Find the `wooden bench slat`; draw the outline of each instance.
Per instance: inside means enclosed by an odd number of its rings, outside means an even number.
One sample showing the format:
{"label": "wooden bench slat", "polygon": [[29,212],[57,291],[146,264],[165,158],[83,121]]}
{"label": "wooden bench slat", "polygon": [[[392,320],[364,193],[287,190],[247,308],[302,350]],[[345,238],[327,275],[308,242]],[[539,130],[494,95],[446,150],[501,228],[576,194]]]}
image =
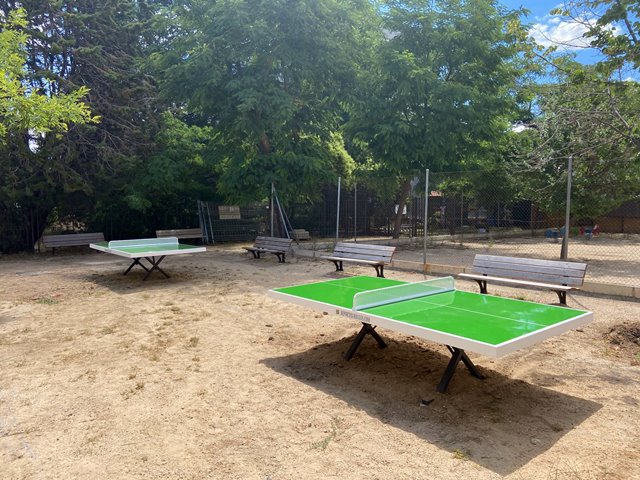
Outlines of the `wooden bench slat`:
{"label": "wooden bench slat", "polygon": [[460,273],[458,276],[466,278],[483,280],[522,285],[552,289],[552,290],[567,291],[574,289],[572,286],[552,284],[552,283],[533,282],[510,278],[486,276],[482,275],[475,274]]}
{"label": "wooden bench slat", "polygon": [[391,246],[366,244],[354,243],[338,242],[335,247],[331,255],[323,256],[321,258],[334,262],[337,271],[342,271],[342,263],[345,262],[366,264],[373,266],[376,270],[378,276],[383,277],[384,265],[390,263],[392,257],[395,251],[395,247]]}
{"label": "wooden bench slat", "polygon": [[54,249],[59,247],[76,246],[87,246],[91,243],[102,242],[106,241],[102,232],[91,232],[89,233],[75,233],[52,235],[43,235],[41,238],[42,243],[45,247]]}
{"label": "wooden bench slat", "polygon": [[257,236],[252,247],[244,247],[245,250],[253,253],[254,258],[260,258],[260,253],[272,253],[278,257],[279,262],[284,263],[286,253],[288,253],[292,245],[293,239],[287,238]]}
{"label": "wooden bench slat", "polygon": [[293,237],[298,240],[306,240],[310,239],[310,234],[307,230],[303,229],[293,229]]}
{"label": "wooden bench slat", "polygon": [[372,260],[380,261],[385,262],[389,262],[391,258],[391,255],[372,255],[365,253],[358,253],[339,251],[334,251],[331,256],[336,256],[345,257],[353,259]]}
{"label": "wooden bench slat", "polygon": [[364,244],[360,243],[354,243],[338,242],[333,250],[342,248],[349,249],[353,249],[369,251],[395,251],[396,247],[392,246],[384,245]]}
{"label": "wooden bench slat", "polygon": [[[347,257],[329,256],[323,256],[319,258],[330,260],[344,261],[348,261],[346,262],[352,261],[353,263],[354,259],[352,258]],[[361,259],[357,259],[357,263],[362,263],[372,265],[380,265],[386,263],[382,261],[371,260]]]}
{"label": "wooden bench slat", "polygon": [[498,276],[511,278],[528,280],[537,280],[549,283],[565,284],[579,286],[583,284],[583,276],[577,277],[557,275],[553,273],[548,274],[543,272],[520,271],[509,269],[500,269],[498,270],[490,268],[474,268],[474,273],[485,274],[491,276]]}
{"label": "wooden bench slat", "polygon": [[500,262],[492,263],[486,259],[481,261],[474,261],[473,265],[474,269],[484,269],[493,270],[502,269],[506,271],[512,271],[538,273],[542,273],[552,275],[556,275],[560,277],[574,277],[579,278],[584,276],[585,269],[571,269],[557,268],[554,266],[545,266],[524,264],[504,263]]}
{"label": "wooden bench slat", "polygon": [[533,265],[548,266],[554,268],[576,269],[581,270],[585,270],[587,266],[587,263],[556,260],[537,259],[522,257],[516,257],[498,256],[482,254],[477,254],[474,259],[474,264],[478,261],[488,261],[494,263],[504,262],[505,263],[510,263],[520,265]]}
{"label": "wooden bench slat", "polygon": [[176,237],[180,239],[202,239],[204,236],[201,228],[190,228],[186,229],[176,229],[160,230],[156,230],[156,237],[159,238],[172,237]]}
{"label": "wooden bench slat", "polygon": [[472,272],[459,274],[460,277],[474,279],[479,283],[482,293],[486,293],[486,282],[499,282],[517,285],[546,288],[556,291],[561,303],[566,304],[566,291],[583,286],[587,263],[525,258],[487,255],[479,254],[474,257]]}

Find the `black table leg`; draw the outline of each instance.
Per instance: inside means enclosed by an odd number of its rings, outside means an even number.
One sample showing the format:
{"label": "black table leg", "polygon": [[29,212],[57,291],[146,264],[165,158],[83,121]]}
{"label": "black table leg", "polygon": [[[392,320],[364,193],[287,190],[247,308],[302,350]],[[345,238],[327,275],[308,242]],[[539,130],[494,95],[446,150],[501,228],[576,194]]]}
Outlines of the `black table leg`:
{"label": "black table leg", "polygon": [[147,261],[151,264],[152,268],[148,269],[147,268],[143,266],[147,272],[147,273],[143,279],[144,280],[146,280],[153,271],[156,270],[163,274],[166,278],[170,278],[169,275],[160,268],[159,265],[165,257],[166,256],[160,256],[156,262],[156,257],[145,257]]}
{"label": "black table leg", "polygon": [[132,263],[131,264],[126,270],[123,275],[127,275],[132,268],[136,265],[138,265],[148,272],[149,272],[149,270],[146,266],[141,263],[139,258],[134,258]]}
{"label": "black table leg", "polygon": [[374,327],[367,323],[363,323],[361,329],[352,343],[348,350],[344,355],[344,358],[348,361],[351,359],[362,342],[367,334],[371,335],[375,339],[378,344],[380,348],[385,348],[387,345],[378,333],[376,332]]}
{"label": "black table leg", "polygon": [[445,393],[459,362],[462,361],[472,375],[477,378],[481,379],[485,378],[462,349],[446,345],[452,355],[450,360],[437,387],[437,391],[441,393]]}

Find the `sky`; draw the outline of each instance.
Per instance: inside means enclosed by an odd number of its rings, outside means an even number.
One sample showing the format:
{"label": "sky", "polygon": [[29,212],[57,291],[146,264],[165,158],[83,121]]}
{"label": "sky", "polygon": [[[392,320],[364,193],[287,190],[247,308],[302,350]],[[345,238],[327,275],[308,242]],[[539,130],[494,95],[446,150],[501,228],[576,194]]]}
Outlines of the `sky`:
{"label": "sky", "polygon": [[[588,46],[588,41],[583,38],[585,27],[576,22],[572,22],[568,18],[550,14],[551,9],[564,6],[564,0],[500,0],[500,3],[509,8],[516,9],[522,7],[529,10],[529,15],[523,18],[523,23],[531,26],[530,32],[539,44],[546,46],[559,45],[559,51],[574,53],[578,62],[585,64],[592,64],[602,58],[598,51]],[[621,73],[621,80],[629,80],[640,81],[640,72],[630,69],[626,69]]]}
{"label": "sky", "polygon": [[529,15],[522,20],[526,24],[531,25],[530,33],[541,45],[550,46],[555,42],[561,45],[560,49],[575,53],[579,62],[588,64],[596,61],[600,58],[594,49],[588,48],[582,36],[585,28],[579,24],[548,13],[553,9],[563,5],[562,0],[501,0],[502,5],[515,9],[522,7],[530,11]]}

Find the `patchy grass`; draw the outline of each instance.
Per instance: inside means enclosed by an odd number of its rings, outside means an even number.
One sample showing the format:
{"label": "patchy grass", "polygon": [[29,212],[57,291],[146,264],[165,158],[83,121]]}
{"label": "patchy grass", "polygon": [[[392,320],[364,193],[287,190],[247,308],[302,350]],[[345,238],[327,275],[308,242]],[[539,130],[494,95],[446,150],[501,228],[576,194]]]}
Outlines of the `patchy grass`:
{"label": "patchy grass", "polygon": [[311,446],[312,449],[319,450],[323,451],[326,450],[330,443],[338,437],[340,433],[340,430],[343,426],[343,420],[335,416],[331,418],[331,426],[330,430],[326,436],[321,440],[317,442],[312,443]]}
{"label": "patchy grass", "polygon": [[470,454],[462,449],[455,449],[452,453],[452,457],[458,460],[467,461],[470,459]]}
{"label": "patchy grass", "polygon": [[38,304],[51,305],[55,305],[59,303],[59,301],[53,298],[46,296],[44,297],[40,297],[35,300],[35,303]]}

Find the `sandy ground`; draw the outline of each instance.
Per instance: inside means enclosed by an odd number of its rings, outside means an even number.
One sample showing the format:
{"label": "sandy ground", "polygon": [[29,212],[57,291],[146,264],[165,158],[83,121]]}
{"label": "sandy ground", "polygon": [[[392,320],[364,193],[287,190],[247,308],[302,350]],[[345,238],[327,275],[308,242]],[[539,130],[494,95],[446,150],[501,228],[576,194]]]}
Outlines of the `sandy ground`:
{"label": "sandy ground", "polygon": [[[640,320],[640,302],[578,293],[569,297],[570,306],[595,311],[594,323],[497,360],[470,354],[487,378],[481,382],[459,367],[446,395],[434,390],[449,357],[445,347],[381,329],[390,346],[382,351],[368,338],[350,363],[341,358],[358,329],[357,323],[266,298],[269,288],[337,277],[330,262],[293,258],[279,265],[273,257],[255,261],[236,247],[210,248],[206,254],[169,258],[162,264],[172,278],[157,275],[142,283],[142,271],[122,275],[128,261],[105,254],[73,251],[49,256],[0,256],[0,479],[131,479],[489,479],[640,479],[640,347],[616,329],[634,330]],[[495,287],[490,292],[543,302],[555,302],[555,293]],[[387,270],[387,277],[413,281],[424,279],[416,273]],[[372,268],[346,266],[347,274],[373,274]],[[475,284],[458,281],[458,288],[476,291]],[[422,407],[421,400],[434,400]]]}

